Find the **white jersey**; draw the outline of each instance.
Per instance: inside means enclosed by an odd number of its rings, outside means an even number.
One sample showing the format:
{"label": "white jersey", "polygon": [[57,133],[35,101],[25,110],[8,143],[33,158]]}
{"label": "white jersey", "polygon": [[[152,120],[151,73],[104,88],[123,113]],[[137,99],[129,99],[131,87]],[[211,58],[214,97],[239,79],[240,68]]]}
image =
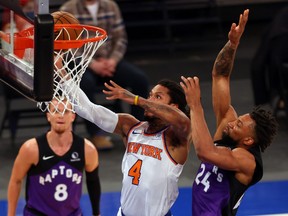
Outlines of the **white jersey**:
{"label": "white jersey", "polygon": [[165,141],[165,132],[167,128],[153,134],[149,134],[145,133],[148,126],[148,122],[141,122],[135,126],[129,131],[126,151],[122,163],[123,183],[121,194],[121,207],[117,215],[121,215],[121,208],[124,215],[127,216],[163,216],[167,213],[174,203],[178,195],[178,180],[183,168],[183,165],[179,164],[173,160],[168,151]]}

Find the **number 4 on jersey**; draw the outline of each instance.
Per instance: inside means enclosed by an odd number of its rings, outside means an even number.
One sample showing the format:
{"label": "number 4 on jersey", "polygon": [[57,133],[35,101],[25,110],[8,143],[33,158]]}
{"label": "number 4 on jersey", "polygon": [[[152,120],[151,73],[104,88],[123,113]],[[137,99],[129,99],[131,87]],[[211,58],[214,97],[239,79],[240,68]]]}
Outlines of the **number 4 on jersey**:
{"label": "number 4 on jersey", "polygon": [[128,176],[133,177],[132,180],[132,184],[137,185],[139,184],[139,181],[141,174],[142,160],[139,160],[139,158],[129,170],[128,175]]}

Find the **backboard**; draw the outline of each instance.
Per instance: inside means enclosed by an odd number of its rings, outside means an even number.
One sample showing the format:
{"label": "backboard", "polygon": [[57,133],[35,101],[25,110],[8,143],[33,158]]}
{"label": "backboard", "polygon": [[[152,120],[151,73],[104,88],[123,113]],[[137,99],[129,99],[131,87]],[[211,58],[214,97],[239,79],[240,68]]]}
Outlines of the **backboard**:
{"label": "backboard", "polygon": [[[24,1],[26,5],[29,0],[0,0],[0,4],[4,9],[6,16],[3,20],[6,20],[8,24],[1,34],[0,63],[0,80],[33,101],[50,101],[53,96],[53,74],[54,28],[53,19],[49,12],[49,0],[30,0],[33,6],[31,15],[31,11],[25,11]],[[19,28],[19,23],[20,23],[27,28],[30,26],[30,32]]]}

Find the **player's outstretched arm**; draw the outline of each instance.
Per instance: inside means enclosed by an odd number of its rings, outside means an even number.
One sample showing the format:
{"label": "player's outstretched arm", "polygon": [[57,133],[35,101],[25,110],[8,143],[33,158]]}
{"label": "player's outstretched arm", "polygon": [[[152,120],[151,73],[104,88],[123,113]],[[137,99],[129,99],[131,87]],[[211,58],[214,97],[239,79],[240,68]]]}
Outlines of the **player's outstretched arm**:
{"label": "player's outstretched arm", "polygon": [[180,84],[184,91],[187,103],[190,109],[190,116],[192,141],[197,155],[201,160],[203,156],[206,156],[212,152],[214,146],[213,144],[213,140],[209,131],[205,118],[203,108],[201,102],[201,97],[200,86],[198,77],[189,77],[187,78],[182,76]]}
{"label": "player's outstretched arm", "polygon": [[213,81],[212,86],[212,96],[213,108],[216,116],[217,126],[219,126],[224,118],[235,118],[235,112],[231,106],[230,83],[230,76],[232,71],[236,53],[238,45],[239,45],[241,37],[245,29],[246,24],[248,20],[249,11],[247,8],[244,13],[240,15],[238,24],[233,23],[230,30],[228,34],[228,41],[218,54],[214,63],[212,74]]}
{"label": "player's outstretched arm", "polygon": [[193,77],[184,78],[186,77],[181,77],[182,80],[181,85],[185,93],[187,103],[190,109],[191,128],[192,134],[192,141],[197,155],[200,160],[204,162],[212,163],[220,168],[237,172],[241,173],[241,182],[247,184],[251,179],[251,175],[253,174],[255,166],[255,160],[253,156],[247,151],[243,149],[239,148],[233,151],[225,147],[215,146],[211,135],[208,128],[205,118],[203,108],[201,102],[200,88],[199,81],[198,77]]}
{"label": "player's outstretched arm", "polygon": [[74,88],[77,89],[77,93],[79,98],[79,105],[75,106],[75,110],[78,115],[95,124],[103,130],[110,133],[113,133],[117,125],[118,121],[118,115],[112,111],[100,105],[95,104],[91,102],[81,88],[77,86],[77,87]]}
{"label": "player's outstretched arm", "polygon": [[136,105],[142,107],[146,111],[150,112],[172,126],[174,131],[180,138],[187,139],[187,135],[190,131],[190,121],[188,117],[181,111],[177,108],[166,104],[160,103],[140,97],[123,88],[114,82],[110,80],[110,85],[105,82],[105,87],[109,90],[102,90],[107,96],[106,98],[109,100],[119,99],[127,103],[132,105]]}
{"label": "player's outstretched arm", "polygon": [[73,82],[73,80],[68,80],[62,83],[62,88],[69,96],[70,100],[73,101],[76,94],[78,98],[77,104],[74,108],[76,113],[81,117],[93,123],[103,130],[110,133],[115,133],[125,137],[127,133],[130,128],[139,121],[133,116],[129,114],[117,114],[114,112],[103,106],[95,104],[91,101],[89,99],[82,89]]}

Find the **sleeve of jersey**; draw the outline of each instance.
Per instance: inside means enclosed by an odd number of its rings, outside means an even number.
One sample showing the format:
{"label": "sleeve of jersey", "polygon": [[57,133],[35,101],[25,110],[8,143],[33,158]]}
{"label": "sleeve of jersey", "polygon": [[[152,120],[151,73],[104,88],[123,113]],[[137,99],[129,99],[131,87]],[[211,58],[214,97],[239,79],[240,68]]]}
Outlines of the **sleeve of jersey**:
{"label": "sleeve of jersey", "polygon": [[[90,101],[86,95],[82,90],[82,89],[71,82],[67,81],[64,85],[63,89],[69,89],[69,91],[65,91],[68,92],[69,97],[73,99],[73,95],[78,94],[78,98],[79,100],[77,104],[79,104],[74,107],[76,113],[83,118],[95,124],[103,130],[110,133],[113,133],[115,129],[118,122],[118,115],[110,110],[100,105],[95,104]],[[72,89],[74,90],[72,92],[71,89]]]}
{"label": "sleeve of jersey", "polygon": [[100,215],[100,203],[101,191],[101,187],[98,172],[98,166],[94,171],[90,172],[87,172],[86,170],[86,182],[88,193],[92,207],[93,215]]}

